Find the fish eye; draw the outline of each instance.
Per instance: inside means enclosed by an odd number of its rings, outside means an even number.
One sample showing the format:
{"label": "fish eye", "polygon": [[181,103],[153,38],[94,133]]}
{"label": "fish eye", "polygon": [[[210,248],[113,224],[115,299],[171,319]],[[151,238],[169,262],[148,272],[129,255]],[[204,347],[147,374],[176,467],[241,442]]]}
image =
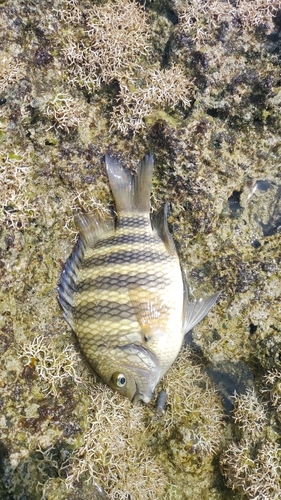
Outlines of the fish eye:
{"label": "fish eye", "polygon": [[120,388],[123,388],[126,384],[126,377],[121,373],[114,373],[112,376],[112,380],[115,385]]}

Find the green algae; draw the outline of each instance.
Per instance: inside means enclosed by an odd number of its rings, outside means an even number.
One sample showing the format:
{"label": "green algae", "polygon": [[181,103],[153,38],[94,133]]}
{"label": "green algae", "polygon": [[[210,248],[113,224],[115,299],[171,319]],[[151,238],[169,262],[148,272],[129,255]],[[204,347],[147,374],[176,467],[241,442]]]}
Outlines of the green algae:
{"label": "green algae", "polygon": [[[0,330],[1,367],[0,466],[0,498],[46,498],[91,499],[96,498],[235,499],[257,482],[257,476],[240,479],[233,441],[237,442],[237,427],[229,416],[225,426],[222,404],[211,379],[215,370],[217,389],[223,383],[223,391],[230,402],[234,386],[224,381],[231,371],[235,389],[241,376],[245,388],[253,386],[268,406],[263,440],[256,443],[256,456],[280,443],[280,405],[277,381],[281,371],[280,350],[280,232],[277,188],[252,194],[256,181],[264,180],[280,186],[280,69],[279,65],[280,3],[272,1],[272,16],[261,10],[259,22],[251,9],[237,12],[240,24],[235,26],[227,2],[208,2],[208,17],[197,2],[149,2],[144,10],[151,53],[139,57],[139,69],[128,60],[120,75],[97,86],[94,81],[86,88],[82,80],[72,85],[73,69],[65,59],[63,50],[71,37],[81,44],[84,26],[79,16],[89,14],[94,4],[90,2],[0,2],[1,46],[0,71],[0,197],[1,201],[0,266],[1,279]],[[56,299],[55,289],[62,263],[72,248],[74,240],[73,211],[82,208],[106,217],[111,201],[102,155],[108,150],[117,154],[133,168],[148,150],[155,155],[155,173],[152,203],[156,210],[166,201],[172,201],[169,220],[192,291],[196,297],[222,289],[220,301],[189,338],[194,354],[182,356],[163,382],[168,398],[166,414],[161,420],[155,415],[154,406],[132,408],[97,382],[80,356],[74,337],[63,320]],[[185,83],[190,86],[190,106],[185,108],[176,94],[172,107],[167,107],[164,100],[151,108],[151,101],[140,100],[140,126],[136,128],[130,118],[130,108],[120,107],[120,84],[126,84],[131,95],[137,88],[145,90],[152,71],[173,67],[184,74]],[[59,106],[60,115],[51,105],[59,94],[74,99],[76,107]],[[235,193],[240,193],[239,210],[233,211],[228,201]],[[123,111],[129,119],[128,129],[117,127]],[[261,224],[273,226],[272,234],[265,235]],[[256,460],[250,443],[244,454]],[[245,428],[247,410],[244,404],[244,416],[238,415]],[[219,458],[228,456],[229,467]],[[212,415],[210,422],[204,419],[204,413]],[[245,443],[240,434],[240,453]],[[222,19],[216,17],[216,7]]]}

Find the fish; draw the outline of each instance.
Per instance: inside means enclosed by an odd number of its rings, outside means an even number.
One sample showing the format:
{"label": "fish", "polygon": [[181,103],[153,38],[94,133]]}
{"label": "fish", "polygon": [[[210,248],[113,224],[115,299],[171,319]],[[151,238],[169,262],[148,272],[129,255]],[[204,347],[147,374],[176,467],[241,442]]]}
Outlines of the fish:
{"label": "fish", "polygon": [[182,270],[176,248],[168,227],[168,203],[152,216],[150,213],[150,201],[154,164],[154,157],[148,153],[139,164],[135,173],[120,162],[112,155],[106,153],[105,160],[107,174],[116,209],[116,215],[104,221],[87,213],[80,213],[74,217],[79,234],[77,242],[62,270],[58,285],[58,299],[62,308],[64,317],[74,331],[83,354],[91,367],[103,382],[136,404],[139,400],[149,404],[154,394],[155,388],[176,359],[182,346],[185,334],[203,319],[217,299],[219,293],[190,302],[185,274]]}

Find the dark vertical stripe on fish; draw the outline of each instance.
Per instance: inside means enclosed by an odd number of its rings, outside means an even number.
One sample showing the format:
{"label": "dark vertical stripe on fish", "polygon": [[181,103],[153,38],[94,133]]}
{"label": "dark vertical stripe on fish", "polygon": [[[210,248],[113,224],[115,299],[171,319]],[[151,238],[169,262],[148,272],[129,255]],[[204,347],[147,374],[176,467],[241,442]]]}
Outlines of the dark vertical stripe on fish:
{"label": "dark vertical stripe on fish", "polygon": [[83,264],[83,268],[88,267],[88,268],[93,267],[91,268],[113,264],[139,264],[140,266],[144,263],[150,263],[168,262],[167,254],[159,252],[149,251],[134,250],[128,251],[123,250],[118,252],[113,252],[109,254],[98,257],[89,257],[85,259]]}
{"label": "dark vertical stripe on fish", "polygon": [[[159,274],[152,274],[141,272],[134,275],[118,273],[104,274],[100,274],[97,278],[93,279],[89,278],[84,280],[80,282],[78,288],[79,292],[86,291],[90,293],[96,290],[119,290],[123,288],[127,288],[148,287],[148,288],[155,287],[160,288],[168,285],[170,281],[166,274],[163,273]],[[106,272],[106,268],[104,271]]]}

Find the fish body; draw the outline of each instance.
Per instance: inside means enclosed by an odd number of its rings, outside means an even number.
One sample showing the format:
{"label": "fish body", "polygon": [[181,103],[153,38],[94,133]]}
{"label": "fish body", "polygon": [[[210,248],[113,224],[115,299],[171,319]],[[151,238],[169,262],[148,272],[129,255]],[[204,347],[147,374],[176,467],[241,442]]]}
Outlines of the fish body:
{"label": "fish body", "polygon": [[175,360],[180,350],[185,333],[201,320],[215,301],[218,295],[192,302],[188,301],[187,288],[173,240],[169,232],[167,222],[167,204],[152,220],[150,216],[150,198],[153,170],[153,156],[148,154],[141,162],[135,176],[112,156],[106,154],[106,168],[117,211],[117,219],[104,224],[87,214],[80,214],[75,220],[79,233],[79,239],[71,255],[66,262],[58,284],[59,300],[64,311],[64,316],[75,332],[82,350],[91,366],[104,382],[134,402],[141,400],[147,403],[151,400],[155,387]]}

